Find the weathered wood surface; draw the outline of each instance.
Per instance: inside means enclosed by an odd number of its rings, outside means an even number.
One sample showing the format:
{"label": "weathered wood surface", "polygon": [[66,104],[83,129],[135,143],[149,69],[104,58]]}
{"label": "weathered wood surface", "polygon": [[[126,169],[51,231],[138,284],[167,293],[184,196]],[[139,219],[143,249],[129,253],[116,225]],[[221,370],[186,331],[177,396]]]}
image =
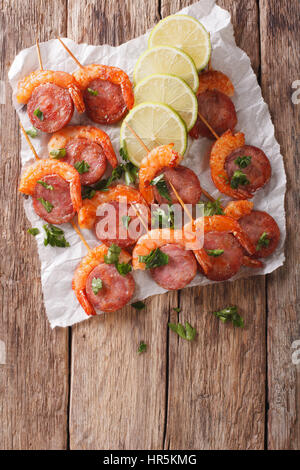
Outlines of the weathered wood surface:
{"label": "weathered wood surface", "polygon": [[7,76],[8,69],[16,54],[22,49],[34,44],[36,31],[42,41],[54,35],[66,33],[65,23],[56,20],[65,16],[65,1],[61,0],[48,1],[22,0],[12,1],[0,1],[0,46],[2,53],[0,79],[5,82],[6,97],[0,105],[1,125],[0,145],[1,151],[0,173],[1,200],[0,223],[1,231],[0,244],[1,262],[0,340],[4,341],[6,352],[6,364],[0,366],[0,448],[9,449],[58,449],[65,448],[67,444],[68,366],[68,330],[64,329],[51,330],[44,310],[40,280],[40,269],[35,240],[26,231],[29,226],[23,207],[23,200],[17,190],[20,171],[19,146],[18,142],[19,130],[17,118],[12,105],[10,88]]}
{"label": "weathered wood surface", "polygon": [[277,136],[284,158],[287,175],[287,190],[286,201],[287,223],[286,261],[284,266],[267,277],[268,337],[268,400],[269,404],[268,421],[268,448],[273,449],[300,449],[300,366],[292,363],[292,343],[300,338],[300,334],[299,257],[299,153],[300,119],[300,95],[298,91],[298,104],[292,102],[292,95],[296,90],[292,88],[293,81],[298,80],[297,89],[300,84],[300,66],[299,59],[300,53],[299,30],[300,6],[299,2],[291,1],[262,0],[260,4],[261,16],[261,51],[262,59],[261,78],[263,94],[270,108]]}
{"label": "weathered wood surface", "polygon": [[[296,36],[300,8],[297,2],[256,0],[217,0],[218,4],[231,11],[237,44],[248,53],[259,79],[261,74],[264,97],[270,105],[278,138],[285,156],[289,181],[287,265],[268,277],[267,281],[262,277],[204,288],[193,288],[148,299],[146,311],[137,312],[129,307],[117,313],[89,320],[72,328],[70,347],[70,370],[68,366],[68,330],[58,329],[51,331],[46,319],[41,297],[39,265],[34,240],[26,234],[27,222],[16,188],[20,169],[18,153],[14,146],[18,129],[7,86],[6,106],[0,106],[2,127],[1,154],[1,217],[2,237],[0,340],[4,340],[7,350],[6,365],[0,365],[0,448],[142,449],[225,449],[300,448],[299,415],[299,367],[291,363],[291,342],[300,338],[296,315],[299,300],[296,281],[296,210],[299,205],[296,174],[296,137],[299,132],[299,108],[290,102],[291,82],[298,79],[299,42]],[[34,42],[36,28],[41,40],[47,40],[58,34],[66,35],[78,42],[119,44],[143,33],[163,17],[193,2],[176,0],[132,0],[124,2],[88,0],[26,0],[0,1],[1,42],[3,54],[0,79],[7,81],[7,69],[15,54]],[[214,310],[233,303],[239,304],[247,326],[243,332],[221,324],[210,314]],[[167,329],[168,318],[191,321],[199,333],[195,344],[182,341]],[[149,345],[147,354],[137,355],[137,349],[140,339]],[[171,308],[180,305],[182,310],[178,318]],[[268,309],[268,351],[266,340],[266,309]],[[270,409],[268,416],[265,407],[267,390]],[[68,384],[71,392],[68,400]]]}

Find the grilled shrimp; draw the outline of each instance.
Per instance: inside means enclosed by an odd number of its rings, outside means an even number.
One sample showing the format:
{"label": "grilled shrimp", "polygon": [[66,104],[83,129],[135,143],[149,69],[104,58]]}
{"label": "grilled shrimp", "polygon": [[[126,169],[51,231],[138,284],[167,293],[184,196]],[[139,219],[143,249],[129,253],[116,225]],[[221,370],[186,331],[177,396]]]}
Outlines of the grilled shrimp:
{"label": "grilled shrimp", "polygon": [[198,95],[208,90],[213,90],[215,89],[225,94],[230,97],[234,95],[234,87],[230,79],[226,75],[219,71],[213,70],[203,72],[199,76],[199,86],[198,90],[196,94]]}

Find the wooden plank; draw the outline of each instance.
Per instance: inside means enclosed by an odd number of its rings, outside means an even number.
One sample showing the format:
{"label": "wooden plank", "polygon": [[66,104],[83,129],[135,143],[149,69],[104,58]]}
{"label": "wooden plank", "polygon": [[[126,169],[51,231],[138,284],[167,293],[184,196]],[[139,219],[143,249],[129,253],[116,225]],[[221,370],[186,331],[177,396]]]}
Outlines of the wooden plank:
{"label": "wooden plank", "polygon": [[5,96],[1,96],[0,115],[2,126],[0,140],[2,157],[0,162],[1,198],[0,224],[2,233],[0,239],[1,263],[0,338],[5,354],[0,362],[0,449],[65,449],[67,444],[68,358],[68,330],[51,330],[44,311],[40,279],[40,269],[35,240],[26,231],[29,225],[24,212],[22,199],[17,190],[20,171],[20,164],[18,138],[19,134],[18,122],[11,101],[11,92],[7,77],[8,69],[16,53],[34,43],[37,24],[39,39],[44,40],[66,32],[64,22],[56,18],[65,18],[65,1],[26,0],[0,1],[0,41],[2,56],[0,77],[5,84]]}
{"label": "wooden plank", "polygon": [[277,136],[284,158],[288,181],[286,200],[287,230],[286,253],[285,266],[268,276],[267,282],[268,320],[268,444],[270,449],[300,449],[300,367],[292,362],[293,342],[300,339],[299,255],[298,235],[300,228],[299,219],[296,215],[299,210],[299,164],[298,160],[299,152],[300,114],[299,91],[298,95],[298,104],[292,102],[292,94],[297,90],[292,88],[293,81],[300,79],[299,57],[300,53],[299,38],[299,25],[300,7],[299,2],[267,0],[261,0],[260,5],[260,24],[262,61],[261,68],[261,79],[264,96],[270,108]]}
{"label": "wooden plank", "polygon": [[[147,309],[138,312],[129,306],[119,312],[92,319],[72,328],[71,408],[70,415],[70,449],[163,449],[165,410],[166,378],[166,327],[169,308],[177,305],[177,293],[157,297],[147,301]],[[92,44],[107,43],[115,45],[143,33],[157,21],[158,1],[145,2],[141,10],[139,1],[131,1],[125,2],[69,1],[68,12],[68,36],[77,41],[86,41]],[[138,355],[137,349],[141,339],[150,346],[146,354]]]}
{"label": "wooden plank", "polygon": [[[183,341],[170,332],[169,351],[169,375],[168,414],[165,443],[165,449],[260,449],[264,447],[265,372],[265,280],[261,276],[247,280],[217,284],[209,287],[188,289],[181,292],[180,303],[183,311],[178,315],[172,313],[172,320],[184,322],[188,321],[197,328],[198,336],[194,344]],[[248,53],[257,71],[259,67],[258,32],[258,13],[256,0],[235,2],[223,0],[216,3],[230,11],[238,44]],[[211,312],[229,305],[238,305],[246,325],[244,331],[219,323]],[[168,15],[193,2],[189,1],[173,1],[162,0],[162,16]]]}

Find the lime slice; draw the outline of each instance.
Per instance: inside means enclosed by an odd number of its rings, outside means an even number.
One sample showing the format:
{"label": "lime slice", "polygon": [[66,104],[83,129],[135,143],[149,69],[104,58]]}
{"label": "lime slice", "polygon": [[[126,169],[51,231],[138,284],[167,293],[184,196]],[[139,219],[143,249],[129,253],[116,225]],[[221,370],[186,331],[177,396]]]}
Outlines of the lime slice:
{"label": "lime slice", "polygon": [[174,150],[183,155],[186,149],[187,143],[187,133],[185,124],[179,115],[168,106],[160,103],[144,102],[134,107],[129,113],[123,121],[120,133],[120,145],[126,148],[130,161],[139,167],[142,160],[147,154],[147,152],[140,142],[132,132],[127,125],[137,134],[148,149],[151,150],[157,146],[174,143]]}
{"label": "lime slice", "polygon": [[199,21],[192,17],[187,15],[171,15],[160,21],[155,27],[151,33],[148,42],[149,48],[168,45],[176,47],[181,49],[185,52],[190,55],[199,71],[203,69],[207,64],[210,58],[211,50],[210,35]]}
{"label": "lime slice", "polygon": [[197,91],[199,84],[198,74],[193,60],[184,52],[173,47],[167,46],[159,46],[145,51],[138,60],[135,67],[133,77],[136,84],[146,77],[153,74],[171,74],[182,78],[192,89],[195,93]]}
{"label": "lime slice", "polygon": [[167,104],[178,113],[185,123],[188,131],[193,127],[197,118],[198,104],[196,96],[190,87],[181,79],[173,75],[161,74],[155,74],[147,77],[138,83],[134,91],[135,101],[135,105],[148,101]]}

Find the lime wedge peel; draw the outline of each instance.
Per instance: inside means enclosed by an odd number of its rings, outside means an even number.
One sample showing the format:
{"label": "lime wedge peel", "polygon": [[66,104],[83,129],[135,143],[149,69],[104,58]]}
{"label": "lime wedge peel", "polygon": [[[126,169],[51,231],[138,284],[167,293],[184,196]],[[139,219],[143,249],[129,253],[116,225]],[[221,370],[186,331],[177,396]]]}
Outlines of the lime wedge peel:
{"label": "lime wedge peel", "polygon": [[199,71],[207,66],[211,53],[211,46],[210,35],[202,24],[198,20],[191,16],[178,14],[180,15],[171,15],[161,20],[154,28],[150,34],[148,41],[148,47],[150,48],[167,45],[179,48],[188,54],[193,59],[197,69]]}
{"label": "lime wedge peel", "polygon": [[134,107],[129,113],[123,121],[120,132],[120,144],[122,148],[125,144],[129,159],[134,164],[139,167],[142,160],[146,155],[145,149],[128,128],[126,124],[127,122],[144,143],[149,150],[151,150],[159,145],[174,144],[174,150],[183,155],[187,146],[187,130],[184,122],[178,114],[167,105],[159,103],[145,102]]}
{"label": "lime wedge peel", "polygon": [[188,131],[194,126],[197,118],[198,104],[196,96],[190,87],[180,78],[173,75],[163,74],[154,74],[145,78],[138,83],[134,90],[135,100],[135,104],[137,105],[143,102],[150,102],[163,103],[169,105],[172,109],[178,113],[185,123]]}
{"label": "lime wedge peel", "polygon": [[177,76],[185,81],[196,94],[199,84],[199,79],[197,70],[193,61],[189,55],[177,48],[170,46],[159,46],[147,50],[140,56],[135,66],[133,74],[133,79],[135,84],[139,83],[143,79],[150,75],[157,74],[169,74]]}

